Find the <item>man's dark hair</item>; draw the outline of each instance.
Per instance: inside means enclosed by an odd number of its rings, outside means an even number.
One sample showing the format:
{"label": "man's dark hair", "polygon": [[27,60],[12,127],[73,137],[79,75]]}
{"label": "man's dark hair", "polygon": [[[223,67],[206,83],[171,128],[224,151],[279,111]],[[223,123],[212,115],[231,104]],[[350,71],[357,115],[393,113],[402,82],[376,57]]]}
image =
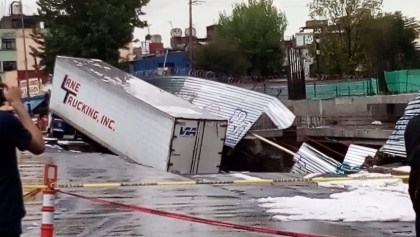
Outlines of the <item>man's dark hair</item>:
{"label": "man's dark hair", "polygon": [[0,83],[0,106],[1,106],[5,105],[6,101],[7,101],[4,94],[4,89],[7,88],[7,85],[3,84],[5,83]]}

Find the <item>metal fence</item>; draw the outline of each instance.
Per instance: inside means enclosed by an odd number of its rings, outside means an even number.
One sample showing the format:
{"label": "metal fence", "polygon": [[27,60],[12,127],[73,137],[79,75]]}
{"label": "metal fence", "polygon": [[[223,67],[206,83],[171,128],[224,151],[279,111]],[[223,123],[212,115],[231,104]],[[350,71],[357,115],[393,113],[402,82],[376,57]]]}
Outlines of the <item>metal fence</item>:
{"label": "metal fence", "polygon": [[[252,90],[270,95],[282,100],[287,100],[289,96],[289,90],[287,84],[287,80],[285,75],[259,76],[232,76],[221,73],[216,73],[211,71],[201,70],[190,70],[187,68],[183,69],[171,69],[164,71],[155,70],[139,71],[132,73],[139,78],[150,79],[165,76],[188,76],[206,79],[229,84],[235,84],[235,85],[243,88]],[[347,96],[365,96],[378,94],[378,83],[377,79],[366,79],[362,80],[334,81],[323,80],[319,81],[315,80],[306,82],[306,97],[309,99],[330,99]]]}
{"label": "metal fence", "polygon": [[164,76],[188,76],[206,79],[230,84],[241,83],[248,83],[261,82],[273,80],[282,80],[286,81],[286,75],[255,76],[244,75],[240,76],[233,76],[222,73],[204,70],[191,70],[187,68],[177,68],[179,69],[156,70],[147,70],[132,72],[131,73],[137,77],[147,79]]}
{"label": "metal fence", "polygon": [[[352,96],[365,96],[374,95],[378,94],[378,84],[377,79],[366,79],[364,80],[353,81],[345,82],[337,82],[319,81],[307,82],[306,87],[306,94],[308,99],[331,99],[339,97]],[[239,84],[238,86],[253,90],[274,96],[282,100],[288,100],[288,88],[286,82],[282,83],[261,83],[247,84],[243,85]]]}

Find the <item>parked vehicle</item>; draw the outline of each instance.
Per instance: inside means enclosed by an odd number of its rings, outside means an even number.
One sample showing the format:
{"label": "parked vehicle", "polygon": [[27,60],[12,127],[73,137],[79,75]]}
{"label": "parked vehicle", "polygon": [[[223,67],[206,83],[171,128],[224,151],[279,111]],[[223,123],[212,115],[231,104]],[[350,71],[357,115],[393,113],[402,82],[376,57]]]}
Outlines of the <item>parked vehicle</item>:
{"label": "parked vehicle", "polygon": [[69,135],[74,136],[76,135],[77,130],[67,123],[61,118],[55,115],[51,114],[49,120],[48,133],[49,137],[61,139],[63,139],[65,135]]}

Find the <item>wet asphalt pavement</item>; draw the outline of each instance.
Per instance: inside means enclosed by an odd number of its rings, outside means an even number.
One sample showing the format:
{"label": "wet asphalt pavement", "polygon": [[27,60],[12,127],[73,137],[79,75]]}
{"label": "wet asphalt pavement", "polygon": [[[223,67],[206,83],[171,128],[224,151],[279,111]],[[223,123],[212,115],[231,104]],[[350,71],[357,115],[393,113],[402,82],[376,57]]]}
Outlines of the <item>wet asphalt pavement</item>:
{"label": "wet asphalt pavement", "polygon": [[[111,188],[67,189],[65,191],[88,196],[104,198],[111,201],[140,206],[244,225],[268,228],[286,231],[299,232],[328,236],[352,236],[356,237],[379,236],[413,236],[413,223],[392,222],[384,223],[377,223],[367,222],[361,223],[319,222],[313,221],[291,222],[281,222],[272,219],[269,213],[259,207],[255,200],[260,198],[297,195],[318,198],[326,198],[332,193],[340,191],[319,187],[315,184],[307,183],[296,184],[256,185],[224,185],[162,186]],[[56,206],[55,225],[55,237],[145,236],[180,237],[214,236],[227,237],[239,236],[244,237],[269,236],[273,235],[255,233],[179,220],[137,212],[133,212],[105,205],[98,204],[62,194],[58,194]],[[23,156],[20,163],[22,180],[24,184],[37,184],[42,182],[43,172],[43,164],[49,161],[55,162],[59,168],[59,183],[138,182],[177,181],[186,181],[190,178],[212,180],[232,180],[237,179],[226,174],[185,177],[160,171],[134,164],[127,160],[115,156],[98,154],[63,152],[50,150],[45,155],[38,157]],[[24,237],[40,236],[41,214],[40,210],[42,205],[41,194],[37,199],[26,203],[27,215],[23,223]],[[266,173],[249,175],[262,178],[274,178],[297,177],[290,174]]]}

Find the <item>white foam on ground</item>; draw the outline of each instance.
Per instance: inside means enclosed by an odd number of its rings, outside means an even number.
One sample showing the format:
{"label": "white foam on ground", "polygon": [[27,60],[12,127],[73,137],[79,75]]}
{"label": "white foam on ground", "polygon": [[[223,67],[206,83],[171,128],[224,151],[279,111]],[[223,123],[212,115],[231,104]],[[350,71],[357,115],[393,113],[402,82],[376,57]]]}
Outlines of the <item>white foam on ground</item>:
{"label": "white foam on ground", "polygon": [[411,167],[409,166],[403,166],[401,167],[393,168],[394,171],[405,173],[409,174],[411,171]]}
{"label": "white foam on ground", "polygon": [[234,173],[230,174],[230,175],[236,178],[242,179],[245,180],[261,180],[261,178],[251,176],[241,173]]}
{"label": "white foam on ground", "polygon": [[46,144],[45,147],[53,149],[63,150],[63,148],[57,145],[54,145]]}
{"label": "white foam on ground", "polygon": [[[415,214],[408,193],[408,185],[397,179],[385,179],[383,180],[361,180],[343,181],[319,183],[319,186],[330,188],[345,188],[347,191],[330,195],[329,198],[322,199],[316,198],[309,198],[300,196],[290,197],[262,198],[258,200],[261,207],[266,208],[268,213],[272,213],[274,219],[285,221],[298,221],[307,220],[330,221],[359,222],[376,222],[405,221],[410,222],[415,220]],[[356,176],[383,176],[380,174],[357,174]]]}

